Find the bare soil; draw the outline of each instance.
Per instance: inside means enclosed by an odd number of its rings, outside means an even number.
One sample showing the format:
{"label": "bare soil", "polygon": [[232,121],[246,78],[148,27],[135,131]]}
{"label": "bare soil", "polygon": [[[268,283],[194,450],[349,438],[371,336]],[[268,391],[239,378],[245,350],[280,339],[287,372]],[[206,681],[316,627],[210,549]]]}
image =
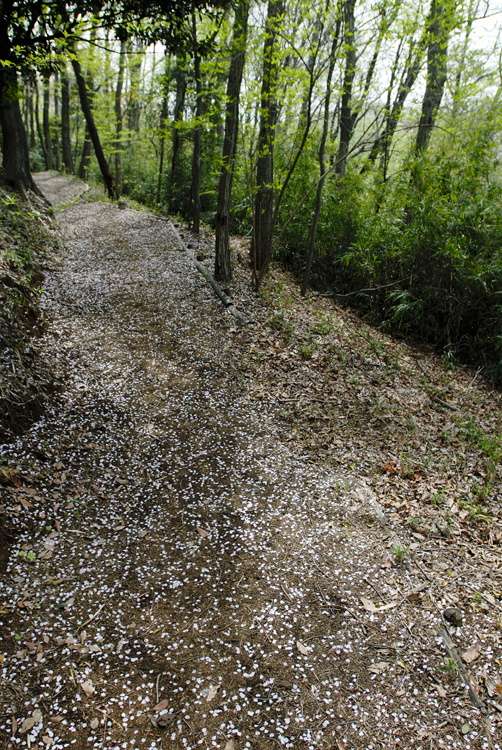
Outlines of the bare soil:
{"label": "bare soil", "polygon": [[[50,326],[37,347],[54,365],[61,387],[41,418],[17,441],[0,446],[0,497],[15,534],[6,573],[1,576],[2,607],[0,737],[5,747],[111,748],[277,748],[501,748],[502,698],[500,624],[502,589],[500,562],[500,395],[472,371],[448,371],[440,360],[366,327],[355,315],[322,298],[302,302],[291,279],[275,268],[260,297],[250,289],[245,242],[234,240],[236,281],[232,290],[237,306],[255,322],[242,329],[224,309],[180,245],[170,223],[138,210],[122,210],[92,194],[75,201],[74,183],[46,173],[37,180],[55,206],[67,257],[47,274],[44,303]],[[461,669],[449,658],[439,631],[446,625],[462,658]],[[184,240],[211,263],[209,233],[196,240],[182,229]],[[463,610],[462,628],[446,624],[441,612],[453,604]],[[471,697],[460,676],[470,680]]]}

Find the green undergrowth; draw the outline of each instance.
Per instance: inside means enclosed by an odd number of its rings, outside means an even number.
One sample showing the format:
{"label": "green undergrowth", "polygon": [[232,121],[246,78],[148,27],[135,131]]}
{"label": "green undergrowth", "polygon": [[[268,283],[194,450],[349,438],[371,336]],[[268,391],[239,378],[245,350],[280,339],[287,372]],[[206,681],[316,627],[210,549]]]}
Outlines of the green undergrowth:
{"label": "green undergrowth", "polygon": [[2,348],[6,346],[22,350],[26,345],[29,338],[40,324],[38,300],[41,293],[43,280],[42,265],[55,241],[50,228],[50,218],[42,208],[35,208],[19,195],[0,187],[0,344]]}
{"label": "green undergrowth", "polygon": [[22,431],[40,414],[48,394],[52,388],[53,376],[51,369],[38,355],[31,344],[33,339],[41,333],[45,324],[39,306],[43,280],[43,266],[57,247],[57,240],[52,225],[52,215],[35,196],[26,199],[0,185],[0,442]]}

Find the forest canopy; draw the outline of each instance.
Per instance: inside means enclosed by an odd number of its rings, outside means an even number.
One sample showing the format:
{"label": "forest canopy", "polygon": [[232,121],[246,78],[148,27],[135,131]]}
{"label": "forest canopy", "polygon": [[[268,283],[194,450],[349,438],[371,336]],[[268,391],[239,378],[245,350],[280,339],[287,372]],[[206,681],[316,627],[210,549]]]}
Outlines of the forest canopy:
{"label": "forest canopy", "polygon": [[500,157],[502,71],[497,9],[481,1],[429,0],[417,3],[406,0],[295,2],[278,1],[233,3],[125,2],[117,3],[4,3],[0,20],[1,114],[4,179],[21,190],[35,189],[30,171],[56,169],[103,182],[111,198],[125,196],[188,221],[196,233],[202,221],[216,230],[215,278],[231,284],[230,233],[251,237],[250,262],[257,289],[272,260],[286,264],[297,277],[305,295],[311,286],[360,308],[369,318],[394,331],[413,336],[438,348],[450,362],[462,361],[481,365],[496,379],[502,378],[502,207]]}

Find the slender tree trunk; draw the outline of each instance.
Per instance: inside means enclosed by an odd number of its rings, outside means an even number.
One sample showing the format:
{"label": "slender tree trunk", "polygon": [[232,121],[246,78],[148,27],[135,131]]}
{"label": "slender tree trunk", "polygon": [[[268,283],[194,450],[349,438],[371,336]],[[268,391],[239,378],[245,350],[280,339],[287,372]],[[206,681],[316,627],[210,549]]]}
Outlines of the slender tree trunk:
{"label": "slender tree trunk", "polygon": [[29,146],[30,150],[34,150],[36,146],[36,138],[34,120],[34,102],[33,100],[34,96],[33,91],[33,87],[34,86],[30,85],[29,90]]}
{"label": "slender tree trunk", "polygon": [[113,177],[103,151],[94,119],[92,111],[91,102],[88,94],[85,80],[78,59],[72,58],[72,65],[76,78],[82,110],[85,117],[90,138],[92,142],[106,189],[110,198],[114,199],[117,194],[116,188]]}
{"label": "slender tree trunk", "polygon": [[48,157],[47,157],[45,141],[43,132],[40,121],[39,114],[40,109],[38,85],[39,84],[35,83],[36,96],[35,107],[35,117],[38,136],[44,159],[45,167],[47,168]]}
{"label": "slender tree trunk", "polygon": [[260,102],[260,126],[258,144],[258,154],[256,174],[256,187],[257,191],[254,204],[254,223],[251,247],[251,257],[257,286],[270,261],[272,246],[273,218],[274,209],[273,198],[274,154],[275,131],[278,111],[276,91],[277,85],[278,66],[275,54],[276,31],[280,18],[284,11],[283,0],[268,0],[266,31],[263,54],[263,75]]}
{"label": "slender tree trunk", "polygon": [[196,116],[197,122],[194,134],[192,161],[191,207],[192,223],[192,229],[195,234],[199,235],[200,225],[201,202],[200,197],[200,161],[201,139],[202,128],[200,120],[202,115],[202,90],[201,71],[200,67],[201,61],[200,54],[197,47],[197,30],[195,14],[193,12],[192,17],[192,29],[194,48],[194,69],[196,93]]}
{"label": "slender tree trunk", "polygon": [[2,173],[7,182],[23,194],[28,189],[43,197],[42,193],[33,181],[30,169],[28,142],[19,104],[18,89],[18,79],[15,69],[5,66],[0,71],[0,123],[2,134]]}
{"label": "slender tree trunk", "polygon": [[181,203],[179,194],[180,190],[182,177],[181,154],[181,136],[180,131],[177,125],[183,118],[186,90],[187,85],[186,80],[185,59],[184,55],[178,55],[176,62],[175,74],[176,86],[176,96],[173,117],[172,148],[170,183],[170,191],[171,199],[176,195],[175,208],[178,209]]}
{"label": "slender tree trunk", "polygon": [[345,68],[340,113],[339,136],[339,147],[337,157],[336,173],[342,177],[345,173],[347,156],[353,128],[352,105],[352,91],[357,61],[355,39],[355,17],[354,13],[356,0],[346,0],[343,7],[344,21],[344,38],[346,49]]}
{"label": "slender tree trunk", "polygon": [[136,48],[133,53],[133,61],[131,65],[130,76],[130,94],[128,112],[128,127],[130,131],[139,132],[140,128],[141,103],[140,98],[140,81],[141,75],[142,57],[144,49],[144,45],[142,41],[137,41]]}
{"label": "slender tree trunk", "polygon": [[115,150],[115,169],[117,190],[120,195],[122,191],[123,176],[122,169],[122,134],[123,124],[122,101],[122,93],[124,77],[124,63],[126,51],[126,42],[122,41],[120,47],[118,76],[115,93],[115,107],[116,127]]}
{"label": "slender tree trunk", "polygon": [[[447,74],[447,47],[450,28],[450,20],[447,6],[440,0],[431,0],[431,4],[427,29],[428,40],[427,55],[427,75],[426,86],[422,103],[422,108],[415,145],[415,154],[417,158],[411,172],[410,181],[410,189],[420,191],[421,187],[420,160],[427,148],[437,116],[443,95]],[[412,224],[414,217],[413,205],[408,205],[405,210],[404,220],[406,224]]]}
{"label": "slender tree trunk", "polygon": [[325,157],[325,148],[329,131],[330,109],[330,104],[332,89],[332,78],[334,69],[336,52],[338,45],[338,40],[340,25],[338,22],[332,45],[329,63],[326,85],[326,93],[324,107],[323,129],[319,149],[319,155],[320,179],[317,185],[315,209],[311,230],[307,256],[301,291],[302,296],[305,296],[309,281],[312,262],[318,226],[322,203],[322,195],[326,172]]}
{"label": "slender tree trunk", "polygon": [[165,57],[165,65],[163,87],[163,96],[160,121],[160,151],[159,166],[157,186],[156,200],[159,205],[161,201],[162,185],[162,179],[164,166],[165,148],[165,143],[167,123],[168,109],[169,84],[168,69],[169,65],[168,50],[166,46]]}
{"label": "slender tree trunk", "polygon": [[239,103],[242,78],[245,60],[249,7],[249,0],[244,0],[236,7],[232,44],[232,55],[229,71],[226,94],[227,98],[224,141],[223,146],[223,157],[218,189],[218,198],[216,218],[215,263],[215,279],[227,284],[232,281],[232,273],[230,259],[229,234],[229,226],[232,186],[237,146],[239,123]]}
{"label": "slender tree trunk", "polygon": [[60,140],[59,136],[61,124],[60,122],[59,101],[58,90],[59,76],[56,72],[54,83],[54,110],[56,123],[55,134],[55,166],[57,171],[61,171],[61,159]]}
{"label": "slender tree trunk", "polygon": [[61,129],[62,151],[62,158],[63,164],[67,173],[74,174],[74,167],[71,144],[70,115],[70,92],[68,75],[65,67],[62,73],[61,80]]}
{"label": "slender tree trunk", "polygon": [[416,144],[417,156],[424,152],[428,145],[437,116],[443,95],[447,74],[447,47],[450,27],[446,5],[440,0],[432,0],[430,9],[428,30],[429,34],[429,40],[427,58],[427,82],[422,104],[422,110],[417,133]]}
{"label": "slender tree trunk", "polygon": [[54,170],[54,162],[50,125],[49,111],[50,107],[50,78],[48,77],[44,77],[43,86],[43,131],[45,147],[46,165],[47,170]]}

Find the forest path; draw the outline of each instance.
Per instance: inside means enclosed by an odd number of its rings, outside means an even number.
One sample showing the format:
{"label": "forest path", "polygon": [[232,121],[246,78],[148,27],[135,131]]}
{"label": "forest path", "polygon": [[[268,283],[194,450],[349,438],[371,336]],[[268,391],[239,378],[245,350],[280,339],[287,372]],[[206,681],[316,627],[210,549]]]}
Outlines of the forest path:
{"label": "forest path", "polygon": [[[278,413],[264,403],[248,404],[236,367],[235,326],[185,252],[181,252],[171,225],[146,213],[95,200],[74,200],[78,182],[45,173],[36,177],[50,201],[67,204],[57,215],[68,256],[47,275],[45,304],[50,326],[42,347],[62,374],[60,393],[41,420],[3,454],[18,464],[32,495],[12,490],[12,506],[25,525],[19,555],[11,563],[4,593],[19,605],[3,621],[19,645],[9,664],[7,685],[17,728],[36,711],[30,741],[58,748],[256,748],[300,748],[483,747],[481,716],[471,715],[471,745],[447,723],[452,709],[434,692],[430,663],[443,660],[435,641],[439,619],[434,607],[403,612],[406,590],[425,581],[417,567],[403,567],[402,586],[388,610],[373,615],[361,607],[360,595],[389,601],[378,593],[391,532],[373,521],[366,487],[349,468],[338,476],[292,454],[281,438]],[[10,717],[0,725],[6,739],[11,735]]]}

